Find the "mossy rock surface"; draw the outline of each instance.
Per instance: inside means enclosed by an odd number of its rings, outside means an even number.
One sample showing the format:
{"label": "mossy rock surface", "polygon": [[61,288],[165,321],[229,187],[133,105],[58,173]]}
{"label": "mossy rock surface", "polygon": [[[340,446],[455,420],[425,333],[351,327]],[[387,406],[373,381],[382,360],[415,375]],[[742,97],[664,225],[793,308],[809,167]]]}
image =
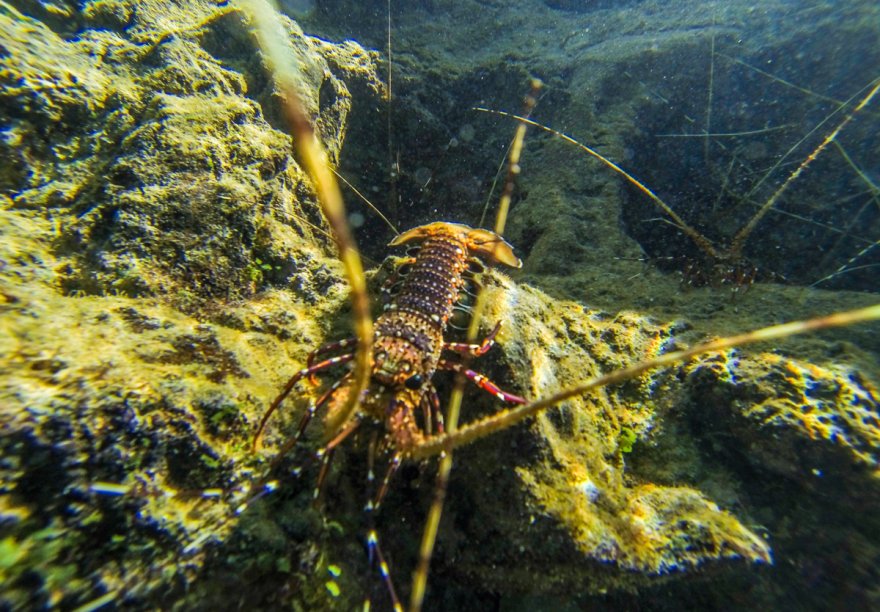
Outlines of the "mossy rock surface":
{"label": "mossy rock surface", "polygon": [[[0,426],[0,578],[3,606],[24,609],[109,604],[133,608],[242,607],[349,610],[383,588],[368,567],[362,547],[368,435],[339,450],[319,510],[311,504],[318,467],[309,457],[320,429],[270,472],[269,465],[321,388],[302,383],[267,431],[264,452],[252,453],[252,434],[267,405],[313,348],[350,333],[347,292],[327,229],[281,121],[280,100],[241,14],[223,2],[11,2],[0,6],[0,115],[4,129],[0,175]],[[772,346],[712,355],[584,396],[458,451],[431,577],[427,609],[676,608],[820,608],[840,599],[876,608],[879,341],[873,325]],[[823,7],[776,30],[784,4],[695,3],[692,11],[647,1],[620,5],[533,1],[515,7],[492,1],[393,7],[396,46],[391,148],[400,152],[396,184],[389,183],[385,67],[375,50],[308,37],[294,21],[283,22],[305,68],[301,96],[331,156],[367,195],[397,193],[388,214],[405,226],[442,219],[476,224],[512,125],[469,107],[514,108],[530,73],[547,81],[538,117],[644,169],[652,186],[677,172],[651,164],[657,134],[701,117],[707,65],[692,58],[714,40],[717,52],[756,63],[767,48],[793,57],[822,50],[806,27],[856,43],[876,31],[876,6]],[[489,274],[487,323],[503,322],[497,348],[473,364],[502,387],[530,398],[705,338],[873,303],[876,295],[758,283],[747,292],[705,287],[688,290],[659,263],[634,261],[644,251],[682,237],[640,232],[655,212],[621,188],[620,178],[588,165],[570,146],[532,132],[508,232],[526,265],[511,278]],[[402,468],[384,503],[377,525],[399,589],[405,596],[432,487],[435,461]],[[306,31],[340,33],[350,12],[364,29],[353,37],[380,49],[384,43],[384,6],[313,14]],[[829,163],[798,193],[821,211],[860,178],[851,169]],[[816,79],[841,74],[826,93],[831,99],[853,94],[865,62],[846,62],[843,51],[813,61]],[[755,243],[784,265],[810,238],[774,221]],[[731,118],[817,117],[828,111],[786,92],[780,108],[714,117],[719,131]],[[366,252],[378,261],[386,254],[387,230],[354,203],[367,220],[357,233]],[[740,142],[733,157],[761,165],[784,145]],[[718,55],[718,106],[731,107],[734,62]],[[235,514],[250,487],[268,475],[280,481],[279,491]],[[498,410],[494,397],[469,389],[464,421]],[[861,154],[870,149],[871,122],[855,123],[844,149]],[[742,209],[720,206],[705,232],[736,225]],[[658,154],[662,167],[703,157],[684,147]],[[839,242],[823,265],[831,271],[854,253]],[[716,188],[727,158],[714,158],[702,174]],[[763,92],[754,75],[748,97]],[[663,98],[675,106],[663,123]]]}

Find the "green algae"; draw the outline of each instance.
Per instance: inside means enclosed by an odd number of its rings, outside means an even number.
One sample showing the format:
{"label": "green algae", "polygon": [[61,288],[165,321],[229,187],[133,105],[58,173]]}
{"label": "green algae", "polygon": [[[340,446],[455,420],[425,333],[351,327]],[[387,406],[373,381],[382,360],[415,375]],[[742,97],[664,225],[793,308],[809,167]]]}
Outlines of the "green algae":
{"label": "green algae", "polygon": [[638,437],[634,430],[628,427],[621,427],[620,433],[618,439],[619,443],[618,447],[621,453],[632,453],[634,445],[638,438]]}

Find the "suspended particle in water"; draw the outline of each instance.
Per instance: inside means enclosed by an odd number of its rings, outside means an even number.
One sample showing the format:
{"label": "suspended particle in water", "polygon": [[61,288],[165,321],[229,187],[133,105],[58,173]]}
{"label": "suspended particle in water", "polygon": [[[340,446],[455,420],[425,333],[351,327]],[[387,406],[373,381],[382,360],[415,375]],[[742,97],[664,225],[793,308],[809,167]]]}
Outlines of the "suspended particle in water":
{"label": "suspended particle in water", "polygon": [[430,180],[432,175],[431,170],[425,167],[420,167],[414,171],[414,177],[418,185],[425,187]]}
{"label": "suspended particle in water", "polygon": [[348,222],[351,227],[356,229],[362,226],[365,222],[365,218],[363,214],[359,212],[352,212],[348,217]]}

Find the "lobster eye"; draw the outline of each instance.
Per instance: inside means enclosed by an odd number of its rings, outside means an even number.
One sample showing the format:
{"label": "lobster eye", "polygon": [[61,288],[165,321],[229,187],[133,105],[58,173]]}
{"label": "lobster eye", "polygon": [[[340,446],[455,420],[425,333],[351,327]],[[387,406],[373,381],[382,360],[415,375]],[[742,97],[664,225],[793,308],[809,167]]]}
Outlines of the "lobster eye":
{"label": "lobster eye", "polygon": [[416,390],[420,388],[423,382],[423,378],[421,374],[414,374],[405,380],[404,384],[406,388],[412,390]]}

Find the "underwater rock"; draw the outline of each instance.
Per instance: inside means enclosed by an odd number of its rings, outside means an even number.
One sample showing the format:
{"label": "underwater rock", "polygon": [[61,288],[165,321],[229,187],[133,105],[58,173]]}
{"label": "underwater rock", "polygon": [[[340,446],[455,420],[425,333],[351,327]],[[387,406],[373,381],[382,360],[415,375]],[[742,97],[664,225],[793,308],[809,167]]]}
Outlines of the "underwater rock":
{"label": "underwater rock", "polygon": [[[249,449],[254,423],[286,374],[328,333],[347,295],[322,216],[277,118],[279,101],[239,12],[213,2],[87,2],[75,9],[65,3],[5,3],[0,13],[0,116],[3,124],[0,217],[0,396],[2,503],[0,509],[0,606],[15,609],[179,605],[188,597],[208,599],[228,577],[218,568],[206,579],[207,568],[234,558],[243,577],[259,571],[262,585],[304,583],[296,598],[321,608],[330,595],[309,577],[327,557],[313,540],[279,541],[274,522],[249,512],[233,523],[229,518],[261,461]],[[308,68],[302,94],[334,159],[344,142],[350,83],[365,97],[382,95],[375,56],[352,42],[336,45],[304,36],[293,22],[286,22],[292,41]],[[235,529],[241,534],[218,558],[209,545]],[[307,501],[301,505],[300,522],[319,534]],[[281,585],[262,596],[277,598]]]}
{"label": "underwater rock", "polygon": [[[0,9],[0,115],[3,119],[0,272],[0,608],[219,607],[354,609],[372,581],[361,545],[366,449],[341,449],[329,478],[323,512],[311,508],[315,470],[306,447],[269,471],[268,465],[319,390],[303,383],[268,433],[263,455],[251,452],[254,425],[285,380],[323,340],[347,333],[346,291],[322,219],[280,121],[277,93],[265,75],[240,13],[214,2],[82,2],[12,2]],[[735,352],[652,373],[566,404],[459,451],[431,579],[429,606],[480,609],[529,596],[537,609],[554,607],[556,596],[587,606],[646,606],[658,592],[670,601],[722,605],[816,608],[837,595],[876,608],[877,504],[876,331],[869,329],[798,343],[784,353]],[[645,1],[604,13],[605,25],[566,21],[539,38],[541,22],[492,2],[458,3],[449,16],[479,16],[451,28],[441,7],[421,3],[405,28],[419,29],[422,38],[400,55],[392,132],[402,150],[399,217],[410,224],[446,216],[465,221],[477,216],[512,127],[473,116],[472,104],[510,107],[532,71],[549,82],[541,107],[558,127],[589,124],[590,140],[623,159],[640,135],[635,118],[647,108],[656,112],[650,58],[662,56],[665,74],[712,36],[712,14]],[[515,283],[494,275],[488,321],[503,321],[499,346],[478,364],[503,387],[533,397],[703,337],[870,302],[871,296],[792,290],[760,284],[734,301],[727,291],[682,291],[679,282],[633,261],[640,247],[622,228],[619,179],[584,170],[567,145],[535,136],[511,222],[512,243],[528,254],[525,272]],[[377,52],[311,38],[287,20],[293,43],[307,67],[304,99],[335,162],[346,155],[370,165],[376,193],[387,189],[386,121]],[[434,465],[406,467],[387,498],[379,527],[403,591],[416,550]],[[759,32],[749,44],[760,47],[769,17],[742,4],[717,6],[727,23],[717,36]],[[269,472],[281,481],[279,492],[236,513],[249,490]],[[518,50],[482,43],[500,15]],[[466,420],[499,408],[476,389],[466,397]],[[367,226],[358,238],[384,256],[386,240]],[[706,77],[703,64],[682,70],[692,84]]]}
{"label": "underwater rock", "polygon": [[[516,122],[477,109],[517,112],[530,75],[546,83],[532,118],[597,149],[643,182],[721,249],[856,104],[842,105],[877,78],[879,9],[876,2],[796,6],[786,0],[760,3],[641,0],[637,2],[552,2],[529,0],[512,4],[475,0],[453,3],[403,3],[392,7],[395,82],[392,100],[393,154],[373,144],[387,139],[385,116],[352,114],[352,131],[367,148],[349,147],[342,159],[343,171],[397,198],[389,203],[408,227],[433,221],[440,210],[452,219],[476,224],[484,210]],[[517,246],[534,284],[546,275],[569,276],[572,287],[565,297],[580,299],[573,286],[603,285],[602,307],[612,310],[638,293],[603,282],[603,277],[630,278],[645,269],[691,275],[712,267],[700,249],[653,202],[582,151],[538,129],[530,128],[506,236]],[[745,242],[744,255],[764,280],[872,292],[877,285],[879,220],[874,202],[877,129],[876,99],[785,192]],[[370,0],[353,7],[337,1],[305,23],[309,29],[340,39],[351,37],[382,50],[388,43],[384,1]],[[461,126],[472,125],[478,136],[465,143],[458,133]],[[382,222],[367,215],[369,228],[378,236]],[[843,266],[846,272],[825,280]]]}
{"label": "underwater rock", "polygon": [[[66,260],[60,283],[64,291],[77,294],[176,295],[180,304],[192,307],[209,298],[233,299],[251,295],[266,284],[305,282],[316,273],[317,250],[326,244],[326,228],[300,168],[291,158],[291,138],[279,129],[278,93],[267,79],[240,13],[213,3],[103,2],[89,4],[72,18],[83,27],[74,37],[54,30],[25,13],[10,7],[0,21],[5,52],[0,60],[0,114],[9,127],[2,154],[16,163],[7,165],[1,186],[13,196],[13,207],[50,213],[59,225],[55,248]],[[378,97],[382,87],[376,73],[376,57],[351,42],[335,45],[306,37],[293,22],[286,22],[294,44],[305,63],[304,102],[334,160],[339,155],[352,102],[347,83],[364,82],[359,88]]]}
{"label": "underwater rock", "polygon": [[762,468],[810,486],[820,477],[851,481],[853,497],[877,495],[878,491],[864,488],[865,481],[872,482],[880,476],[880,396],[874,384],[865,374],[868,370],[856,365],[855,354],[845,361],[836,360],[824,367],[792,357],[771,353],[742,356],[736,353],[724,353],[711,358],[700,359],[688,368],[686,380],[694,407],[695,419],[714,420],[738,439],[743,448],[747,448],[749,460]]}
{"label": "underwater rock", "polygon": [[[477,552],[486,548],[468,545],[455,552],[463,573],[473,572],[494,589],[527,593],[563,591],[576,585],[580,594],[632,589],[668,574],[680,574],[710,562],[726,559],[772,563],[770,547],[762,538],[695,488],[648,483],[626,470],[627,458],[662,424],[664,411],[681,392],[681,384],[668,372],[655,372],[562,404],[535,418],[525,431],[502,433],[461,454],[462,470],[472,476],[481,472],[493,482],[493,487],[517,492],[504,496],[467,492],[479,496],[485,531],[506,542],[504,549],[527,551],[509,567],[509,559],[484,558]],[[486,317],[506,323],[500,340],[506,366],[526,397],[540,397],[598,374],[617,369],[668,350],[674,341],[676,325],[659,325],[635,313],[623,312],[613,315],[585,308],[573,302],[555,302],[539,291],[507,282],[492,288]],[[484,454],[497,462],[497,467],[487,466]],[[496,521],[490,518],[505,514],[517,517]],[[450,512],[455,513],[456,496],[453,492]]]}
{"label": "underwater rock", "polygon": [[[774,568],[774,542],[784,550],[783,565],[809,562],[817,515],[803,514],[804,528],[789,526],[806,505],[829,515],[822,541],[856,539],[869,551],[879,550],[871,534],[878,524],[873,518],[843,527],[848,505],[876,504],[880,488],[876,473],[880,397],[859,360],[858,353],[831,353],[816,363],[774,352],[735,351],[701,357],[677,368],[656,371],[566,402],[538,416],[526,426],[495,434],[459,451],[447,508],[455,527],[440,537],[436,563],[441,580],[466,581],[475,589],[549,597],[576,592],[582,604],[613,593],[623,603],[627,592],[648,594],[659,588],[671,589],[683,598],[699,597],[699,581],[688,587],[687,576],[711,574],[719,593],[730,592],[752,575],[751,563],[771,566],[756,575],[789,581],[788,570]],[[494,367],[493,380],[529,398],[539,398],[597,375],[687,345],[693,330],[683,321],[661,325],[635,312],[606,313],[575,302],[551,300],[545,293],[493,276],[486,318],[505,322],[498,339],[504,368]],[[475,392],[465,403],[466,422],[498,409]],[[870,578],[870,566],[859,562],[850,589]],[[792,488],[790,507],[766,492]],[[853,561],[828,554],[823,572]],[[757,581],[747,590],[756,601],[768,596]]]}

